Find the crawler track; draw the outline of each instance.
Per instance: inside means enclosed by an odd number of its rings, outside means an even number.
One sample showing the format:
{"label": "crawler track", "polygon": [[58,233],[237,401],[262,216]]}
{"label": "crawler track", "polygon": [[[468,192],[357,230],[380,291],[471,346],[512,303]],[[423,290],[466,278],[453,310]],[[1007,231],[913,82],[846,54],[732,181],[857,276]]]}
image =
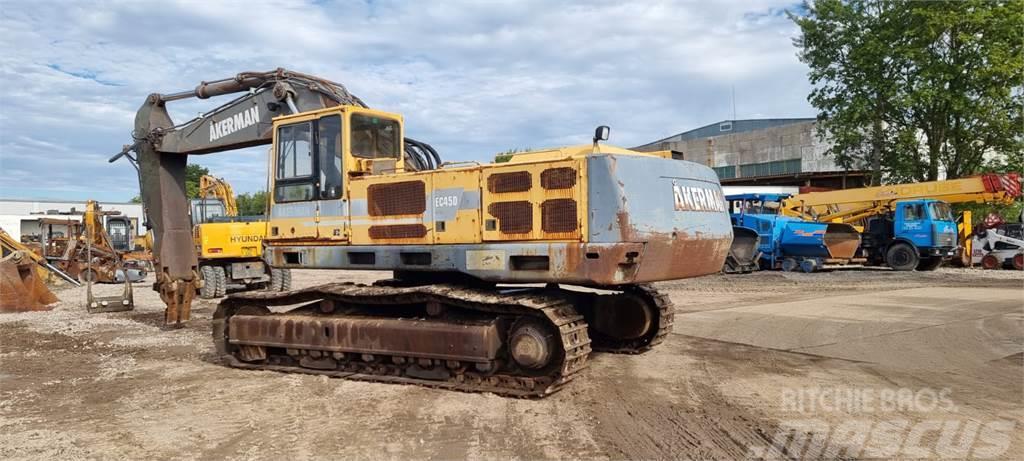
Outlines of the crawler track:
{"label": "crawler track", "polygon": [[593,350],[601,352],[628,354],[638,354],[646,352],[662,342],[671,330],[674,320],[674,307],[667,295],[663,294],[649,285],[630,286],[625,293],[637,295],[642,298],[657,311],[657,323],[648,334],[636,339],[618,340],[604,336],[594,331],[593,338]]}
{"label": "crawler track", "polygon": [[[516,397],[540,397],[554,392],[576,377],[586,366],[591,347],[585,319],[574,309],[570,298],[549,290],[529,289],[500,291],[477,289],[445,284],[413,287],[360,286],[349,284],[331,284],[287,293],[249,292],[230,296],[221,303],[214,318],[214,339],[218,352],[228,364],[234,367],[325,375],[365,381],[411,384],[469,392],[487,392]],[[236,337],[242,333],[231,331],[232,317],[239,315],[235,322],[262,316],[278,316],[270,322],[307,321],[311,319],[345,318],[348,312],[334,311],[334,306],[357,307],[361,313],[371,312],[379,318],[397,319],[408,315],[409,306],[429,306],[443,306],[462,315],[470,314],[476,318],[503,319],[507,325],[525,319],[545,325],[552,334],[557,331],[557,349],[549,364],[539,369],[528,369],[516,365],[509,355],[507,343],[501,347],[501,355],[490,369],[482,371],[472,364],[419,358],[413,356],[351,353],[325,350],[268,347],[257,351],[252,348],[261,346],[239,345]],[[284,314],[271,313],[265,306],[282,306],[305,304]],[[451,318],[441,315],[432,322],[458,326],[460,318],[453,314]]]}

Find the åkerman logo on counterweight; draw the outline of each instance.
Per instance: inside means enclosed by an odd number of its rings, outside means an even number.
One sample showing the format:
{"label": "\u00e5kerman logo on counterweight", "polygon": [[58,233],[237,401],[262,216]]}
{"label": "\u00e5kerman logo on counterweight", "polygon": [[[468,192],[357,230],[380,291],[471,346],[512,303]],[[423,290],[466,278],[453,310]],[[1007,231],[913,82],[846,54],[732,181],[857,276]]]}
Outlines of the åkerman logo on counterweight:
{"label": "\u00e5kerman logo on counterweight", "polygon": [[223,120],[218,122],[212,122],[210,125],[210,141],[213,142],[220,138],[231,134],[237,131],[255,124],[259,121],[259,115],[258,106],[254,106],[249,109],[245,110]]}

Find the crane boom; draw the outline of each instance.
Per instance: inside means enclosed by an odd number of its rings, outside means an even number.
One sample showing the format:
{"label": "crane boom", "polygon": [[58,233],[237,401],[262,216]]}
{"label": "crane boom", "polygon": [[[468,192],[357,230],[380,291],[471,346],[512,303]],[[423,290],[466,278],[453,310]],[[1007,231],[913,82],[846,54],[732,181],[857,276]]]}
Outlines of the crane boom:
{"label": "crane boom", "polygon": [[1021,196],[1021,176],[1017,173],[985,174],[971,177],[938,181],[880,186],[822,192],[814,192],[795,195],[783,201],[781,207],[781,214],[814,221],[853,223],[887,212],[895,201],[929,198],[951,203],[1011,203]]}
{"label": "crane boom", "polygon": [[[207,154],[267,144],[272,140],[273,117],[343,105],[368,107],[340,84],[318,77],[279,68],[269,72],[242,72],[233,77],[201,83],[192,90],[166,94],[152,93],[137,111],[132,144],[124,146],[122,152],[111,158],[111,163],[124,155],[137,164],[142,199],[149,227],[154,235],[153,253],[157,280],[155,285],[167,307],[165,318],[166,324],[179,324],[189,318],[191,300],[198,282],[196,251],[193,244],[185,185],[186,164],[189,155]],[[167,102],[191,98],[206,99],[212,97],[240,93],[239,97],[182,124],[174,124],[167,110]],[[439,156],[429,145],[407,138],[405,152],[411,169],[432,169],[440,164]]]}

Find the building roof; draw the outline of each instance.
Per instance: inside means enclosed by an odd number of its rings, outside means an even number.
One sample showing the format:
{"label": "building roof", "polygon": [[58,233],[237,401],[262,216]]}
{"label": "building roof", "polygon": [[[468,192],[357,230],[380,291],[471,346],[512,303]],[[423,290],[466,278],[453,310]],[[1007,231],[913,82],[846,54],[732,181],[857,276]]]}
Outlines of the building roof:
{"label": "building roof", "polygon": [[636,148],[652,147],[664,142],[676,142],[751,131],[798,123],[814,122],[816,118],[782,118],[760,119],[728,120],[724,120],[677,134],[640,146]]}

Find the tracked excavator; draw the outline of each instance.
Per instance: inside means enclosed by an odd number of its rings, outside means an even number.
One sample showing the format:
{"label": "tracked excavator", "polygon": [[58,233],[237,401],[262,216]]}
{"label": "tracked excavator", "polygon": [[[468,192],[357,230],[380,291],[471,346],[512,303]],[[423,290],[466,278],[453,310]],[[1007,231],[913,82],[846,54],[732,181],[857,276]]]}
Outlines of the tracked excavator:
{"label": "tracked excavator", "polygon": [[[547,396],[580,375],[592,351],[643,353],[663,341],[673,325],[673,305],[649,283],[719,273],[732,241],[732,229],[716,174],[706,166],[671,158],[671,152],[642,153],[601,144],[608,139],[609,127],[597,127],[592,144],[505,155],[499,163],[443,163],[430,145],[405,137],[402,115],[371,109],[337,82],[280,69],[201,83],[194,90],[149,96],[137,114],[133,142],[110,161],[125,155],[139,163],[143,199],[155,237],[156,288],[167,305],[164,322],[176,326],[188,320],[198,274],[186,208],[184,176],[188,156],[272,143],[268,161],[270,205],[263,259],[274,268],[391,270],[395,277],[369,286],[340,282],[287,292],[258,291],[230,295],[219,304],[212,323],[216,352],[228,365],[241,368],[318,374],[364,380],[524,397]],[[240,96],[188,122],[176,125],[167,114],[167,102],[229,94]]]}

